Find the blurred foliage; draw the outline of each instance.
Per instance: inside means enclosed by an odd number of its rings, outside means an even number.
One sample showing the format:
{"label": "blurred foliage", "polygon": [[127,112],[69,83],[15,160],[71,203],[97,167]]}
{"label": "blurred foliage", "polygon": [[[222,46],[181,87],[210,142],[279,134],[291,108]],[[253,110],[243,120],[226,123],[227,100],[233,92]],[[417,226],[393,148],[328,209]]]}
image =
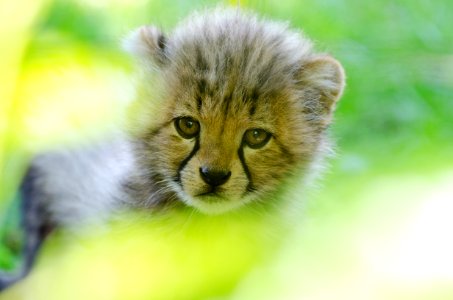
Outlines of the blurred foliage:
{"label": "blurred foliage", "polygon": [[7,271],[15,270],[19,267],[22,262],[21,251],[23,246],[24,238],[24,233],[20,225],[20,220],[18,217],[20,213],[20,205],[21,203],[19,199],[14,199],[11,206],[8,211],[5,212],[5,218],[1,220],[3,221],[0,228],[0,270],[9,270]]}
{"label": "blurred foliage", "polygon": [[[291,25],[300,28],[315,41],[317,50],[329,52],[344,64],[347,76],[347,89],[338,107],[332,134],[338,142],[338,157],[332,161],[332,168],[319,191],[307,205],[305,220],[283,251],[267,264],[252,269],[254,259],[243,265],[235,261],[242,249],[246,259],[250,253],[259,252],[259,243],[252,247],[243,239],[235,240],[235,253],[225,265],[225,258],[214,258],[206,254],[211,266],[201,265],[191,278],[190,268],[197,268],[196,261],[183,261],[184,251],[173,249],[161,267],[171,269],[162,279],[162,294],[171,289],[170,282],[179,293],[198,280],[186,298],[232,294],[231,298],[252,299],[298,298],[301,294],[306,299],[447,299],[453,295],[453,264],[449,253],[438,249],[453,250],[449,230],[453,225],[443,213],[453,213],[453,206],[444,200],[453,198],[451,187],[453,160],[453,38],[451,28],[452,1],[447,0],[381,1],[326,0],[232,1],[221,2],[247,7],[273,19],[287,20]],[[131,97],[131,64],[119,47],[122,38],[128,31],[142,24],[153,23],[168,31],[192,10],[215,5],[219,1],[101,0],[59,1],[32,1],[0,2],[0,37],[4,41],[0,50],[0,210],[5,211],[31,155],[47,148],[101,134],[113,123],[121,122],[121,114]],[[154,255],[162,253],[165,243],[152,243],[152,239],[163,240],[159,233],[140,227],[116,240],[109,237],[85,241],[85,252],[70,247],[68,256],[59,254],[65,249],[60,240],[47,248],[36,275],[1,299],[23,299],[27,288],[37,293],[35,299],[46,299],[55,277],[64,274],[63,287],[55,293],[55,299],[79,288],[78,281],[95,280],[97,285],[89,285],[97,299],[148,299],[152,296],[145,279],[153,275]],[[179,241],[169,243],[205,254],[215,240],[207,240],[199,246]],[[16,256],[0,246],[0,264],[5,267],[14,265]],[[140,275],[136,282],[121,290],[122,272],[129,276]],[[171,281],[179,262],[187,281]],[[130,250],[150,249],[151,256],[142,250],[129,266]],[[129,259],[110,267],[109,259],[123,255]],[[10,224],[15,222],[10,213],[0,222]],[[241,224],[245,231],[255,232],[254,225]],[[89,299],[89,290],[81,288],[79,293]],[[219,277],[212,265],[225,274]],[[84,273],[93,271],[93,276],[84,277]],[[240,281],[239,287],[233,292],[233,286]],[[228,256],[217,249],[214,253]]]}

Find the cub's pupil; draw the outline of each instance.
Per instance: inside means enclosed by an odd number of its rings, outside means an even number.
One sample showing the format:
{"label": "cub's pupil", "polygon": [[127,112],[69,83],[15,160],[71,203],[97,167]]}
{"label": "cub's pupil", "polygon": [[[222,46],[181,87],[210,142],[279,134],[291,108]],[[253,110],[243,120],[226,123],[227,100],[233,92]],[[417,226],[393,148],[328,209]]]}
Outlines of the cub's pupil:
{"label": "cub's pupil", "polygon": [[270,137],[269,133],[262,129],[250,129],[248,130],[247,130],[244,136],[244,142],[250,147],[256,149],[263,147],[266,144]]}
{"label": "cub's pupil", "polygon": [[251,135],[250,137],[252,141],[250,141],[257,144],[263,141],[266,137],[266,133],[262,130],[258,129],[255,129],[251,131]]}
{"label": "cub's pupil", "polygon": [[192,138],[198,134],[199,130],[199,123],[195,120],[189,117],[184,117],[177,119],[174,123],[177,131],[182,137],[187,139]]}
{"label": "cub's pupil", "polygon": [[253,130],[253,137],[257,140],[259,140],[261,135],[261,132],[257,130]]}

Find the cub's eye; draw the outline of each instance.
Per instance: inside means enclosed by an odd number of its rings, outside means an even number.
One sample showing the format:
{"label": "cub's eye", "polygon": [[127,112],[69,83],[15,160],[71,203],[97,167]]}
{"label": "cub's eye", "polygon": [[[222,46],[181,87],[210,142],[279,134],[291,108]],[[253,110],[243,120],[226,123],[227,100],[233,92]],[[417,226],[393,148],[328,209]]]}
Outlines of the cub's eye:
{"label": "cub's eye", "polygon": [[245,132],[243,139],[246,144],[251,148],[256,149],[263,147],[269,140],[271,136],[271,134],[266,131],[262,129],[250,129]]}
{"label": "cub's eye", "polygon": [[180,117],[182,118],[177,118],[174,123],[177,131],[183,138],[189,139],[194,137],[198,135],[200,128],[199,122],[190,117]]}

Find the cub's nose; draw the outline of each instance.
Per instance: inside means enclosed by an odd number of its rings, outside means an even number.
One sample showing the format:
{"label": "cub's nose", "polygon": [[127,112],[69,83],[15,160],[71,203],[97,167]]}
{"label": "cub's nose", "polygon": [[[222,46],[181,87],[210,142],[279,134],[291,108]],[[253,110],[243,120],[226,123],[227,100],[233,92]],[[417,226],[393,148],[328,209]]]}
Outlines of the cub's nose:
{"label": "cub's nose", "polygon": [[229,179],[231,175],[231,171],[221,171],[213,169],[211,169],[207,167],[202,167],[198,170],[200,170],[200,174],[202,179],[208,184],[212,186],[219,186],[223,184]]}

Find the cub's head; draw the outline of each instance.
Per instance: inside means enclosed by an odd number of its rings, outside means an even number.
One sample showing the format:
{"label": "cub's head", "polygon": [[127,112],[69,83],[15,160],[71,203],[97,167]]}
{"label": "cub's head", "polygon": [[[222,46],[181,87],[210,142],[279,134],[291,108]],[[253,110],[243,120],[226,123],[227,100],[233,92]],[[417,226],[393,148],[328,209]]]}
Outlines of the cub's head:
{"label": "cub's head", "polygon": [[310,42],[299,33],[288,29],[285,24],[261,20],[250,14],[235,10],[219,9],[191,16],[167,36],[153,26],[144,26],[134,31],[125,46],[139,58],[143,68],[143,75],[138,92],[139,103],[134,114],[141,125],[137,147],[137,161],[140,168],[140,180],[145,203],[154,203],[162,195],[176,195],[179,200],[206,213],[219,213],[233,209],[253,201],[266,201],[266,195],[275,190],[285,177],[297,170],[310,171],[311,163],[325,151],[325,131],[330,123],[335,105],[344,88],[344,74],[341,65],[330,56],[313,54]]}

